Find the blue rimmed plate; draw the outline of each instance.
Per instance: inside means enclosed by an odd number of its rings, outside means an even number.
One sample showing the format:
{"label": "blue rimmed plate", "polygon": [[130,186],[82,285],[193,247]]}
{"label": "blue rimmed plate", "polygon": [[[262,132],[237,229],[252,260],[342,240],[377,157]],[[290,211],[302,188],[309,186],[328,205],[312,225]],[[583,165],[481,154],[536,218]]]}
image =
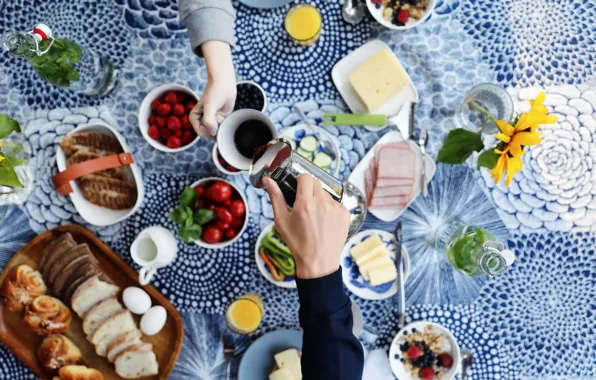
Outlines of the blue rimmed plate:
{"label": "blue rimmed plate", "polygon": [[261,258],[259,254],[259,248],[263,239],[265,235],[273,229],[275,223],[271,223],[262,230],[257,240],[255,247],[255,260],[258,268],[261,274],[270,282],[277,286],[284,288],[296,288],[296,283],[294,277],[288,277],[283,281],[278,281],[274,279],[269,269]]}
{"label": "blue rimmed plate", "polygon": [[280,7],[290,3],[293,0],[239,0],[239,2],[243,4],[253,8],[266,9],[270,9]]}
{"label": "blue rimmed plate", "polygon": [[[363,231],[353,236],[346,244],[342,252],[340,261],[342,268],[342,275],[344,283],[349,290],[356,295],[364,299],[371,300],[379,300],[388,298],[396,294],[398,290],[397,280],[383,284],[373,286],[361,276],[358,266],[352,258],[350,251],[354,246],[365,240],[374,234],[378,234],[389,250],[392,260],[396,263],[396,244],[395,237],[391,233],[381,230],[376,230],[372,229]],[[402,262],[404,266],[404,284],[407,279],[410,267],[410,260],[406,248],[402,244]]]}
{"label": "blue rimmed plate", "polygon": [[341,156],[338,146],[332,135],[323,128],[318,126],[303,124],[299,124],[283,131],[280,137],[291,139],[299,146],[302,139],[308,136],[314,136],[319,142],[325,142],[329,146],[331,151],[329,152],[324,149],[322,144],[320,144],[314,154],[321,153],[326,153],[336,157],[334,158],[328,171],[332,175],[337,176],[339,172]]}
{"label": "blue rimmed plate", "polygon": [[278,330],[264,335],[258,339],[251,345],[243,356],[239,367],[238,376],[238,380],[264,380],[268,378],[275,363],[274,359],[274,355],[287,349],[294,348],[302,351],[302,341],[303,335],[301,331],[289,330]]}

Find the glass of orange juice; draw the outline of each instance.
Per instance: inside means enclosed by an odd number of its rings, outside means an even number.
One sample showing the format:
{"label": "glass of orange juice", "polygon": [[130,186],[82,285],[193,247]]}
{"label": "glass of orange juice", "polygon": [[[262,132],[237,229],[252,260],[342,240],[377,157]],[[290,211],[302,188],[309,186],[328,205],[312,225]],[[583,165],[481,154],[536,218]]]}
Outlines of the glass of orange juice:
{"label": "glass of orange juice", "polygon": [[304,46],[310,46],[317,42],[320,36],[322,27],[322,16],[318,9],[313,5],[305,3],[301,3],[290,8],[285,17],[285,29],[292,39],[297,43]]}
{"label": "glass of orange juice", "polygon": [[264,305],[262,300],[257,294],[247,294],[240,297],[228,306],[226,313],[226,321],[230,329],[235,332],[241,334],[249,334],[257,330],[261,323],[264,312]]}

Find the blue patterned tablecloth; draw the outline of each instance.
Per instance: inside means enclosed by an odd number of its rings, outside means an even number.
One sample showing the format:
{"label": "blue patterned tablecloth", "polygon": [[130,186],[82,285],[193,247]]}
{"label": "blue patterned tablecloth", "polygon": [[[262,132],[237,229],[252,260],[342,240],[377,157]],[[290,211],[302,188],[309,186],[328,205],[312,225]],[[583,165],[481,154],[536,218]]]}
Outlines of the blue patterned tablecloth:
{"label": "blue patterned tablecloth", "polygon": [[[435,156],[447,132],[453,128],[453,115],[468,88],[487,81],[507,87],[518,111],[526,110],[524,100],[546,90],[548,107],[561,118],[557,124],[544,129],[543,143],[524,155],[524,168],[508,188],[494,183],[486,172],[474,171],[474,157],[464,166],[439,165],[431,184],[429,198],[418,198],[403,215],[405,244],[411,256],[411,274],[406,286],[408,308],[406,321],[431,320],[449,327],[461,345],[475,351],[472,379],[596,379],[596,255],[594,251],[596,222],[596,82],[592,82],[596,59],[596,4],[590,0],[535,1],[523,0],[438,0],[434,14],[420,26],[403,32],[388,32],[370,19],[353,28],[340,20],[340,0],[313,0],[324,16],[324,31],[319,42],[311,48],[298,47],[282,32],[282,19],[289,6],[274,10],[255,10],[234,2],[238,15],[234,56],[238,78],[256,80],[267,90],[271,103],[267,112],[280,131],[300,122],[292,107],[297,102],[313,122],[320,123],[325,112],[344,112],[348,110],[331,82],[330,71],[335,62],[371,38],[382,38],[402,61],[421,95],[415,123],[430,130],[429,154]],[[199,178],[219,174],[211,161],[212,142],[202,140],[187,152],[167,155],[148,146],[137,128],[137,111],[142,98],[153,88],[164,83],[181,83],[201,94],[208,79],[204,63],[190,52],[185,28],[178,21],[176,0],[110,0],[82,1],[0,0],[0,34],[10,29],[25,30],[40,21],[51,25],[56,35],[74,39],[108,56],[120,70],[119,84],[109,96],[99,99],[82,97],[41,81],[23,60],[0,53],[0,110],[22,122],[33,155],[30,162],[37,184],[29,200],[22,207],[0,207],[0,268],[4,267],[15,252],[38,233],[62,224],[85,224],[68,199],[55,194],[49,178],[56,173],[55,146],[62,136],[80,124],[101,120],[109,123],[124,135],[142,169],[147,191],[143,207],[125,222],[103,228],[88,226],[134,267],[127,252],[138,231],[154,223],[174,229],[167,217],[183,187]],[[171,379],[224,379],[221,335],[226,331],[221,315],[230,301],[248,291],[261,294],[267,305],[262,329],[253,337],[236,337],[237,359],[253,338],[278,328],[298,328],[296,291],[274,287],[260,275],[253,260],[253,246],[261,228],[272,220],[272,208],[266,196],[252,188],[244,175],[231,178],[247,195],[251,217],[247,231],[236,244],[216,252],[179,242],[179,257],[170,267],[160,270],[153,284],[182,311],[186,331],[184,345]],[[506,240],[519,258],[503,276],[495,279],[468,278],[451,269],[444,256],[427,243],[440,225],[454,216],[484,227]],[[339,142],[342,159],[340,175],[344,179],[381,135],[353,127],[325,127]],[[394,300],[368,301],[353,297],[363,311],[366,323],[380,334],[373,346],[387,348],[398,327]],[[31,373],[4,347],[0,345],[0,379],[32,379]],[[395,226],[369,216],[364,227],[392,230]]]}

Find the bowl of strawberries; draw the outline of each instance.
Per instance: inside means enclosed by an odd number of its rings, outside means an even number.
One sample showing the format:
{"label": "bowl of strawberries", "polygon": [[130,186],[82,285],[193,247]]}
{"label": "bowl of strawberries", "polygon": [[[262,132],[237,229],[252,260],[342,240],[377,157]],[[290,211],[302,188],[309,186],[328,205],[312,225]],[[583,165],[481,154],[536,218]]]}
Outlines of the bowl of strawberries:
{"label": "bowl of strawberries", "polygon": [[187,243],[193,242],[199,246],[211,249],[222,248],[234,243],[244,232],[248,223],[248,213],[246,200],[238,188],[228,181],[214,177],[208,177],[200,180],[185,188],[181,194],[179,207],[172,211],[169,216],[178,226],[178,233],[180,238]]}
{"label": "bowl of strawberries", "polygon": [[139,111],[139,126],[143,136],[152,147],[165,152],[178,152],[188,149],[198,141],[199,137],[194,130],[189,120],[189,114],[199,100],[198,95],[185,86],[173,84],[165,84],[150,91],[142,102]]}

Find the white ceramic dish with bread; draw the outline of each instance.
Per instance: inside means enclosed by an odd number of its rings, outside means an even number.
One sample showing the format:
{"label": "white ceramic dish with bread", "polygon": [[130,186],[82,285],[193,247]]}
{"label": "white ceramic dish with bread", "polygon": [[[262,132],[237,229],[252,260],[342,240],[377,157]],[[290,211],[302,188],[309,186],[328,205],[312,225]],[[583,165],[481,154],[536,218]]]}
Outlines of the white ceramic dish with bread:
{"label": "white ceramic dish with bread", "polygon": [[[418,91],[408,74],[406,69],[392,51],[387,44],[380,40],[372,40],[358,48],[336,63],[332,70],[332,79],[341,96],[353,114],[383,114],[389,117],[395,116],[399,113],[403,106],[413,102],[417,103],[419,99]],[[388,51],[405,73],[407,79],[407,83],[384,103],[374,111],[370,112],[352,87],[349,81],[350,75],[369,59],[384,50]],[[385,127],[366,127],[367,129],[377,131]]]}
{"label": "white ceramic dish with bread", "polygon": [[[125,210],[114,210],[99,206],[90,202],[84,198],[82,192],[75,181],[70,181],[73,191],[69,195],[73,204],[83,219],[88,223],[97,226],[108,226],[119,222],[131,216],[142,204],[144,197],[144,186],[141,171],[137,164],[134,163],[123,168],[127,176],[129,181],[135,184],[137,189],[137,200],[132,208]],[[81,132],[96,132],[104,134],[116,139],[121,146],[124,152],[131,152],[122,135],[109,125],[104,123],[93,123],[78,127],[69,132],[66,136]],[[56,160],[59,172],[61,172],[67,169],[67,156],[58,144],[56,154]]]}

